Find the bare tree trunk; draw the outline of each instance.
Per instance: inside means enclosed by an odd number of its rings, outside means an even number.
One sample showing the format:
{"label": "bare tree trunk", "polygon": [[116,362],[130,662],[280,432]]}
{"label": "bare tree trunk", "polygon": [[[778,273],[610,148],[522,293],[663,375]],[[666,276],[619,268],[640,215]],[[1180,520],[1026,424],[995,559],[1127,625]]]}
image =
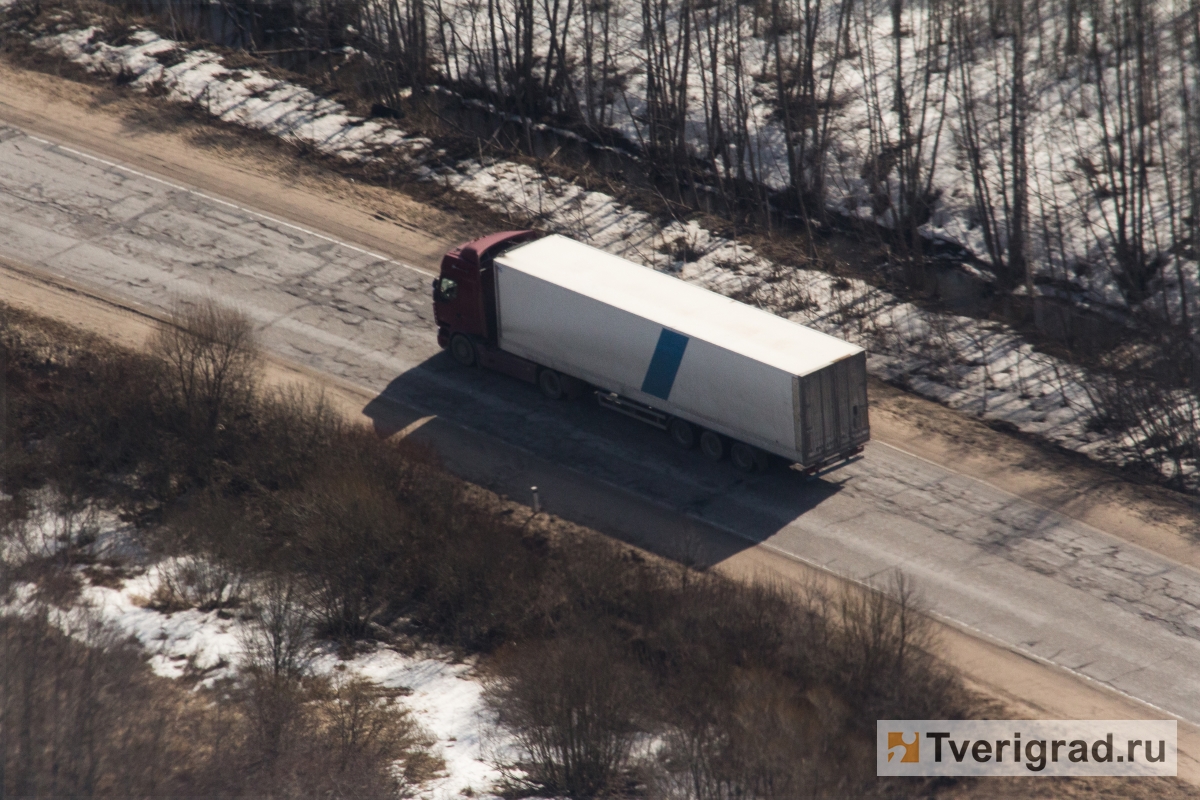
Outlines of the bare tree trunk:
{"label": "bare tree trunk", "polygon": [[1033,294],[1032,275],[1027,264],[1028,192],[1026,141],[1026,113],[1028,102],[1025,84],[1026,41],[1025,30],[1025,0],[1010,0],[1012,15],[1012,81],[1010,119],[1010,147],[1012,167],[1011,195],[1012,201],[1008,230],[1008,260],[1005,281],[1010,287],[1024,279],[1030,298]]}
{"label": "bare tree trunk", "polygon": [[[829,135],[833,109],[833,93],[842,56],[851,5],[850,0],[843,0],[837,4],[836,29],[830,40],[833,50],[823,49],[821,40],[825,12],[821,0],[772,0],[770,23],[766,34],[774,62],[775,93],[783,128],[790,189],[805,220],[821,220],[825,214],[825,164],[830,142]],[[822,67],[817,60],[819,52],[826,54],[828,59]],[[823,68],[826,73],[823,79],[818,71]]]}
{"label": "bare tree trunk", "polygon": [[648,154],[668,176],[672,183],[674,198],[682,200],[684,184],[680,179],[682,173],[687,183],[691,184],[686,128],[688,109],[687,85],[691,55],[693,15],[690,0],[676,6],[668,0],[642,0],[643,37],[646,44],[646,126],[649,149]]}
{"label": "bare tree trunk", "polygon": [[1069,57],[1077,56],[1079,50],[1079,30],[1081,13],[1080,8],[1080,0],[1067,0],[1066,7],[1066,33],[1065,54]]}
{"label": "bare tree trunk", "polygon": [[[905,27],[906,11],[903,0],[890,0],[889,66],[880,67],[871,34],[873,21],[864,3],[859,47],[871,141],[862,176],[871,188],[874,211],[891,225],[891,241],[912,285],[922,286],[926,277],[920,228],[928,219],[935,198],[933,186],[948,93],[950,70],[946,55],[944,3],[934,0],[924,14],[910,15],[921,27],[910,30]],[[911,52],[913,64],[910,75],[905,52]],[[890,95],[890,105],[881,101],[885,94]],[[904,43],[912,38],[911,49]]]}

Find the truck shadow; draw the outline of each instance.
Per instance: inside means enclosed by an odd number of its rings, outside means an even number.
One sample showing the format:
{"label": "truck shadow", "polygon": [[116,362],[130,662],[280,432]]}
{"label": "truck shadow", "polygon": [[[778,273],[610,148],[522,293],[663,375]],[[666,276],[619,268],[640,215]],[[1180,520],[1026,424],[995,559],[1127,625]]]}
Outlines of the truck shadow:
{"label": "truck shadow", "polygon": [[845,478],[840,473],[812,480],[783,465],[753,476],[740,473],[729,462],[709,463],[696,451],[682,451],[672,446],[665,433],[595,405],[589,398],[563,402],[546,400],[535,387],[496,373],[459,367],[443,352],[398,376],[362,409],[381,438],[402,437],[431,447],[449,472],[508,498],[530,505],[535,485],[543,511],[680,562],[709,567],[767,539],[838,492]]}

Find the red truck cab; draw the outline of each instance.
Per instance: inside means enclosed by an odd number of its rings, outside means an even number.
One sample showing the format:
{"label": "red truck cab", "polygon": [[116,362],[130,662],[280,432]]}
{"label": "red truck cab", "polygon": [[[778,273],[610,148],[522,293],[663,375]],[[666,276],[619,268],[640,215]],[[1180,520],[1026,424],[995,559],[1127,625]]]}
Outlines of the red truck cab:
{"label": "red truck cab", "polygon": [[493,258],[508,247],[538,238],[540,234],[530,229],[495,233],[464,244],[448,252],[443,258],[439,277],[433,280],[434,312],[440,346],[450,349],[451,355],[462,364],[490,367],[530,381],[536,380],[536,366],[531,376],[524,360],[503,353],[498,348],[495,283]]}

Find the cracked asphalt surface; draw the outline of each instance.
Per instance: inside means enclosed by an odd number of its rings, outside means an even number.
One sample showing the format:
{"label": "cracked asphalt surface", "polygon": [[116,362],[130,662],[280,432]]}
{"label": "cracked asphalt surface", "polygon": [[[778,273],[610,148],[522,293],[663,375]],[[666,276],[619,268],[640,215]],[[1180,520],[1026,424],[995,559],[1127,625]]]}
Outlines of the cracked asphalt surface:
{"label": "cracked asphalt surface", "polygon": [[[585,402],[551,403],[531,387],[501,376],[457,367],[437,348],[426,272],[197,193],[86,156],[0,126],[0,256],[161,311],[178,295],[206,295],[244,310],[259,326],[265,346],[278,355],[377,392],[381,398],[363,410],[384,428],[432,414],[503,457],[476,460],[460,448],[446,456],[449,466],[470,480],[515,497],[529,486],[524,465],[534,459],[572,470],[598,485],[618,488],[703,524],[709,524],[854,579],[882,581],[896,568],[914,578],[928,605],[942,618],[1018,650],[1062,666],[1196,723],[1200,714],[1200,572],[888,445],[872,443],[862,459],[811,483],[786,470],[751,477],[670,448],[665,435]],[[547,509],[602,530],[633,535],[645,520],[616,518],[617,512],[556,497],[552,484],[542,488]],[[712,553],[696,557],[715,561],[729,554]]]}

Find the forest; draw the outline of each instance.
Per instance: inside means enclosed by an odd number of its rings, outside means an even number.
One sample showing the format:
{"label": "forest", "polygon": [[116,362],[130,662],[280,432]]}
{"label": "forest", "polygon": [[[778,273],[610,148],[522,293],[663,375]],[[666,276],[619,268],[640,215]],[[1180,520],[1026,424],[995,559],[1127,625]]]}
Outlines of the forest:
{"label": "forest", "polygon": [[667,181],[678,200],[743,213],[772,208],[806,224],[821,224],[832,215],[870,221],[891,231],[894,248],[922,250],[930,240],[959,244],[1008,291],[1050,285],[1090,303],[1152,314],[1193,336],[1196,310],[1197,150],[1200,3],[1156,0],[664,0],[327,0],[286,4],[223,0],[203,16],[176,0],[127,0],[132,10],[150,11],[205,28],[198,32],[299,66],[352,74],[361,91],[391,108],[432,85],[484,100],[529,122],[546,122],[636,152]]}

